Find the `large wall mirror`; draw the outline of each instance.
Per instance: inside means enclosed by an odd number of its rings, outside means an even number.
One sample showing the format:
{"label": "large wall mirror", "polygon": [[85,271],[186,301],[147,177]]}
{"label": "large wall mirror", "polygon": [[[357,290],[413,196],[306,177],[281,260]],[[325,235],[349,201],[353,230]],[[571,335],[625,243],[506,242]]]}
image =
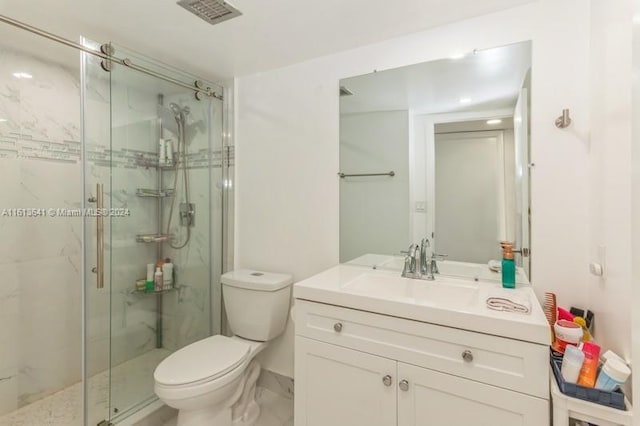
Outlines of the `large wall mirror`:
{"label": "large wall mirror", "polygon": [[450,58],[348,78],[340,81],[340,262],[401,268],[402,251],[428,237],[432,252],[449,255],[441,270],[462,271],[472,269],[474,274],[501,258],[500,241],[510,240],[523,252],[516,257],[520,273],[528,277],[530,266],[528,254],[530,229],[529,166],[529,111],[531,87],[531,42],[524,42],[501,47],[476,51]]}

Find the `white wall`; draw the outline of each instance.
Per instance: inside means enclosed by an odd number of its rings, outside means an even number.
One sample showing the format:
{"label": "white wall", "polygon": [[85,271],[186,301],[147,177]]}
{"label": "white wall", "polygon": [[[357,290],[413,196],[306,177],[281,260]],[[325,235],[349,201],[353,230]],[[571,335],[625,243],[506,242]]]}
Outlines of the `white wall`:
{"label": "white wall", "polygon": [[[640,25],[634,22],[633,28],[632,65],[633,82],[632,101],[632,216],[632,282],[637,283],[640,279],[640,142]],[[632,309],[632,343],[633,365],[640,365],[640,309]],[[636,307],[640,297],[640,286],[633,284],[631,301]],[[633,391],[635,395],[640,395],[640,374],[633,374]],[[640,17],[640,0],[633,0],[633,9],[634,17]],[[634,415],[636,419],[640,418],[640,404],[636,403],[634,407]]]}
{"label": "white wall", "polygon": [[[549,290],[556,291],[561,304],[587,305],[588,264],[590,249],[588,210],[590,206],[588,133],[589,129],[589,4],[582,0],[542,0],[534,4],[480,17],[283,68],[238,79],[237,162],[237,232],[236,265],[292,272],[298,281],[338,263],[338,117],[338,80],[345,77],[447,57],[457,51],[470,51],[475,48],[486,48],[533,39],[532,124],[532,160],[536,165],[532,175],[532,277],[538,296]],[[290,336],[274,346],[264,367],[292,376],[293,345]],[[563,108],[570,108],[574,124],[566,131],[557,130],[553,123]],[[623,302],[618,308],[628,311],[628,303]]]}
{"label": "white wall", "polygon": [[364,177],[347,177],[340,180],[340,261],[345,262],[368,253],[397,253],[408,248],[409,244],[409,115],[406,111],[385,111],[340,115],[340,171],[346,173],[383,173],[393,170],[396,176]]}
{"label": "white wall", "polygon": [[631,361],[631,272],[632,268],[631,245],[631,95],[631,68],[632,14],[631,1],[591,0],[591,138],[588,146],[590,171],[590,238],[589,253],[591,261],[598,261],[598,246],[606,246],[606,273],[603,278],[589,277],[589,303],[596,316],[596,337],[603,346],[612,349]]}

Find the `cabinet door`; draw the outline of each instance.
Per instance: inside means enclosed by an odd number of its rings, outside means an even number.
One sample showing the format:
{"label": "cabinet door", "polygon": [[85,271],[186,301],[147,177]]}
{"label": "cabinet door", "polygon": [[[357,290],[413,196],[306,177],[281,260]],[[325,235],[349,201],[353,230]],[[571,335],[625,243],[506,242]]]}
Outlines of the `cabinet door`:
{"label": "cabinet door", "polygon": [[295,426],[395,426],[397,422],[396,402],[397,398],[396,369],[396,361],[301,337],[295,337]]}
{"label": "cabinet door", "polygon": [[486,426],[538,426],[549,425],[549,410],[548,401],[474,381],[398,362],[398,426],[467,426],[471,425]]}

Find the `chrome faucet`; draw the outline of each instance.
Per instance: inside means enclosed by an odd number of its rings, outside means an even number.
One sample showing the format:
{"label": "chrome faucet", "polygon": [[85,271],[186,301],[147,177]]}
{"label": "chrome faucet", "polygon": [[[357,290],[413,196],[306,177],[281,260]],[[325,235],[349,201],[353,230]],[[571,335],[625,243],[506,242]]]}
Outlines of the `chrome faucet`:
{"label": "chrome faucet", "polygon": [[427,238],[423,238],[421,241],[420,250],[420,274],[423,276],[427,274],[427,258],[426,254],[427,250],[430,246],[430,242]]}
{"label": "chrome faucet", "polygon": [[430,247],[430,242],[428,238],[423,238],[420,245],[415,244],[411,244],[405,258],[403,270],[401,276],[403,277],[430,280],[430,281],[435,280],[434,274],[439,274],[437,260],[448,255],[442,255],[432,252],[430,257],[427,259],[427,251]]}

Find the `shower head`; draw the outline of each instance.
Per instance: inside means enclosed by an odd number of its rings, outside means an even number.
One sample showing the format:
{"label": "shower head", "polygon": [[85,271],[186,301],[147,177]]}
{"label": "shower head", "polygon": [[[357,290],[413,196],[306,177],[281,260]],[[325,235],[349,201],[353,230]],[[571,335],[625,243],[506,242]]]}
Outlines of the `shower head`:
{"label": "shower head", "polygon": [[158,116],[161,120],[162,126],[167,130],[173,133],[173,134],[178,135],[179,129],[178,123],[182,123],[184,126],[184,119],[185,115],[189,113],[188,107],[182,108],[174,103],[170,103],[168,106],[160,105],[157,106],[157,110]]}

